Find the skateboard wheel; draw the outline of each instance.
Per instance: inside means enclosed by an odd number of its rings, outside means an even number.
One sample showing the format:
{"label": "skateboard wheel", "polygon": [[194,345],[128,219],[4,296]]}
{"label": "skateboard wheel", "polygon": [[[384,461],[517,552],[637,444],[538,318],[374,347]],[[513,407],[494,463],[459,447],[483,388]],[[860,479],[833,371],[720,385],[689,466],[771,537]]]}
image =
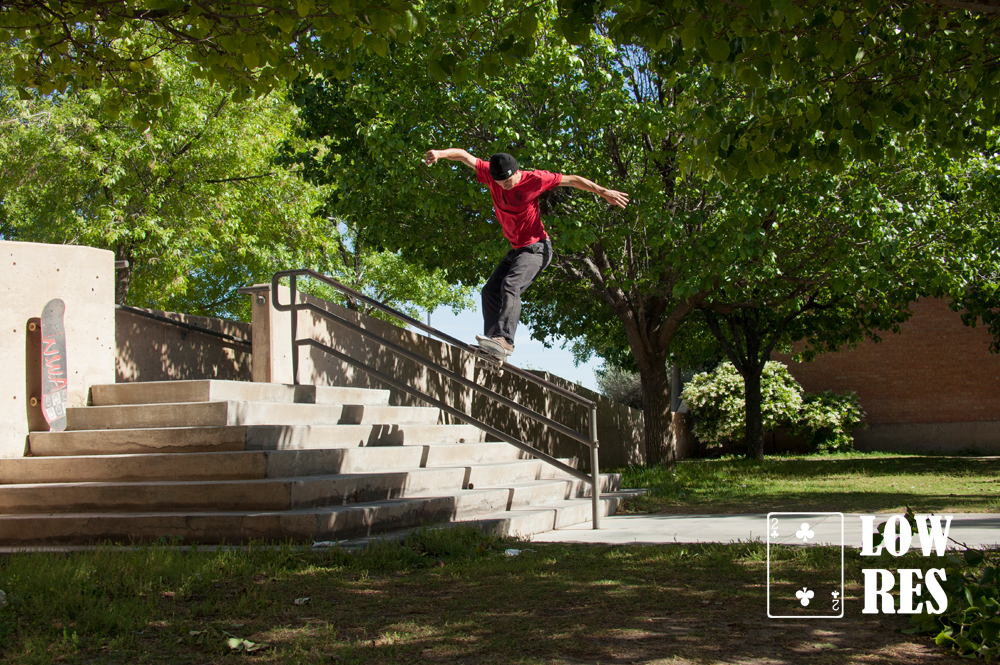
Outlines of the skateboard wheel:
{"label": "skateboard wheel", "polygon": [[30,405],[34,407],[38,406],[39,402],[39,401],[37,397],[31,397],[29,401]]}
{"label": "skateboard wheel", "polygon": [[469,483],[467,487],[467,489],[471,490],[474,489],[474,485],[471,483]]}

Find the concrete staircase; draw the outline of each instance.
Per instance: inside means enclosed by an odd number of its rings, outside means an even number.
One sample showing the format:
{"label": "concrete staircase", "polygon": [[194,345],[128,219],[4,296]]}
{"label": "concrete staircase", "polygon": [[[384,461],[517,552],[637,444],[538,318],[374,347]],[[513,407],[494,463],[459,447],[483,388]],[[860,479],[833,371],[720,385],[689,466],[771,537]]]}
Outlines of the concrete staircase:
{"label": "concrete staircase", "polygon": [[[486,442],[482,430],[466,425],[441,425],[437,408],[387,406],[389,391],[206,380],[101,385],[91,388],[92,406],[69,409],[67,431],[30,434],[30,457],[0,460],[0,546],[76,544],[182,538],[182,543],[235,543],[255,539],[308,541],[353,539],[440,522],[468,522],[490,531],[523,536],[591,520],[590,486],[502,442]],[[601,507],[604,515],[613,513],[623,499],[617,474],[604,474]]]}

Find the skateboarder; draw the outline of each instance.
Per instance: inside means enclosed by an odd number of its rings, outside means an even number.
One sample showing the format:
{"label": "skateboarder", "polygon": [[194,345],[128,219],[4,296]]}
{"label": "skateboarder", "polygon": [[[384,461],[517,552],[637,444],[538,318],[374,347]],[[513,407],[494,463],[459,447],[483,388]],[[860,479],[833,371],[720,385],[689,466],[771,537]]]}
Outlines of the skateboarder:
{"label": "skateboarder", "polygon": [[521,171],[514,157],[506,153],[493,153],[488,162],[478,159],[463,149],[451,148],[443,150],[429,150],[423,158],[429,166],[441,159],[460,162],[476,170],[478,181],[489,186],[495,212],[503,231],[512,248],[500,262],[481,291],[485,334],[476,338],[484,348],[499,347],[491,350],[501,350],[500,359],[513,353],[515,334],[521,308],[521,294],[552,261],[552,245],[541,221],[538,200],[540,194],[560,186],[572,187],[599,195],[610,204],[624,208],[629,199],[627,194],[602,187],[584,177],[537,170]]}

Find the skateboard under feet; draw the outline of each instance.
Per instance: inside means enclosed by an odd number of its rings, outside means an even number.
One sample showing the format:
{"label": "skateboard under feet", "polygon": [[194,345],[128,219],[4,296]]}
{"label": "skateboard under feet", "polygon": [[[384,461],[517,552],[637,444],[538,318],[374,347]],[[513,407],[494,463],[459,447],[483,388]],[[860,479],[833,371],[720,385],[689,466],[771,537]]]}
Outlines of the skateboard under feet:
{"label": "skateboard under feet", "polygon": [[491,339],[478,334],[476,337],[478,344],[475,366],[495,373],[501,377],[503,373],[502,367],[508,354],[502,346]]}

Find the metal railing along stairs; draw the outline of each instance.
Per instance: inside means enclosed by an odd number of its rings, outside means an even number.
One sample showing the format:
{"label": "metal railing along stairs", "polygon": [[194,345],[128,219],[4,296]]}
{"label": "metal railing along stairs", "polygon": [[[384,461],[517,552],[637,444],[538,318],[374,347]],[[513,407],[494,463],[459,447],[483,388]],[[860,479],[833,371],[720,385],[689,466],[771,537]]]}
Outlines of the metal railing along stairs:
{"label": "metal railing along stairs", "polygon": [[[271,301],[276,310],[291,313],[292,365],[294,383],[298,384],[298,348],[309,345],[326,353],[382,382],[436,407],[460,420],[477,427],[499,440],[504,441],[540,460],[592,486],[593,529],[600,529],[600,479],[598,463],[597,412],[596,403],[522,369],[504,362],[503,369],[541,387],[544,394],[553,393],[589,408],[589,433],[585,435],[514,401],[348,320],[313,303],[298,301],[297,277],[303,276],[315,279],[334,288],[342,293],[377,309],[454,347],[475,354],[478,349],[342,284],[328,276],[309,269],[277,271],[271,280]],[[396,354],[430,369],[449,379],[590,447],[590,471],[589,475],[470,415],[461,410],[329,346],[313,338],[297,339],[297,315],[298,311],[308,311],[373,341]],[[289,278],[290,304],[281,304],[279,297],[280,279]]]}

